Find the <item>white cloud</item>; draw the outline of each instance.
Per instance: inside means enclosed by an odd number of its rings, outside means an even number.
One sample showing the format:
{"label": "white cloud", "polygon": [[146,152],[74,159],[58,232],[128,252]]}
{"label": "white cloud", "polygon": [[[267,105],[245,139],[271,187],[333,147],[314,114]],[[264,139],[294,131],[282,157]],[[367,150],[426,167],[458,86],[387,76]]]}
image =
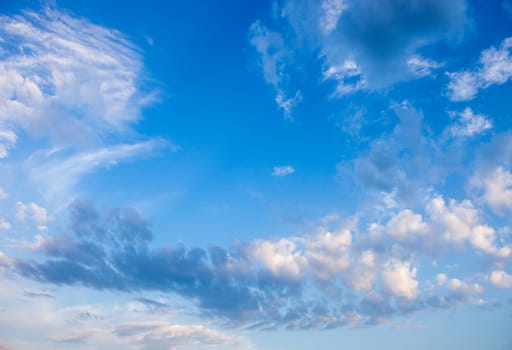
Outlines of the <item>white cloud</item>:
{"label": "white cloud", "polygon": [[479,134],[491,129],[493,125],[491,120],[488,119],[485,115],[481,114],[475,114],[471,108],[467,107],[459,114],[458,123],[452,126],[450,130],[454,136],[471,136]]}
{"label": "white cloud", "polygon": [[324,34],[328,34],[335,30],[339,19],[342,13],[348,6],[343,0],[323,0],[321,6],[323,13],[320,18],[319,23],[320,28]]}
{"label": "white cloud", "polygon": [[28,218],[34,221],[38,226],[39,230],[47,230],[45,225],[48,221],[48,217],[46,209],[40,206],[33,202],[26,204],[18,200],[17,205],[17,210],[16,217],[19,221],[24,222]]}
{"label": "white cloud", "polygon": [[0,116],[0,157],[5,157],[9,148],[13,147],[16,141],[15,130],[21,128],[34,137],[49,138],[52,143],[63,146],[99,143],[106,135],[126,132],[140,117],[140,109],[149,99],[139,91],[140,73],[142,69],[142,60],[139,51],[118,32],[93,24],[85,19],[77,18],[47,6],[42,14],[29,12],[14,17],[0,16],[0,34],[3,39],[0,44],[3,53],[0,64]]}
{"label": "white cloud", "polygon": [[353,265],[353,267],[348,275],[346,279],[347,284],[352,288],[356,290],[370,291],[373,287],[377,278],[378,265],[376,259],[377,259],[375,253],[369,250],[362,252],[357,260]]}
{"label": "white cloud", "polygon": [[352,240],[352,235],[349,230],[345,229],[338,232],[321,232],[315,235],[304,237],[304,245],[306,249],[305,256],[315,278],[326,280],[339,276],[341,272],[347,269],[351,265],[350,256]]}
{"label": "white cloud", "polygon": [[367,81],[361,70],[360,66],[352,59],[346,59],[342,64],[329,66],[328,69],[323,72],[323,79],[326,80],[331,79],[336,81],[336,88],[331,97],[339,97],[367,88]]}
{"label": "white cloud", "polygon": [[11,224],[3,218],[0,218],[0,230],[9,230],[11,228]]}
{"label": "white cloud", "polygon": [[0,188],[0,200],[2,200],[8,198],[8,194],[1,186]]}
{"label": "white cloud", "polygon": [[287,119],[292,119],[292,112],[295,108],[302,100],[302,95],[300,91],[297,91],[293,97],[286,97],[285,93],[279,88],[276,95],[275,101],[279,108],[282,109]]}
{"label": "white cloud", "polygon": [[492,47],[488,49],[483,50],[479,59],[479,64],[476,69],[452,73],[448,73],[450,80],[448,87],[450,94],[450,99],[454,101],[464,101],[474,99],[479,90],[488,88],[493,85],[500,85],[506,83],[512,76],[512,59],[510,52],[512,45],[512,36],[503,40],[499,48]]}
{"label": "white cloud", "polygon": [[496,270],[491,272],[490,279],[491,283],[495,286],[501,288],[512,288],[512,275],[502,270]]}
{"label": "white cloud", "polygon": [[[9,150],[11,148],[15,145],[17,139],[17,135],[13,132],[9,130],[0,130],[0,159],[5,158],[8,156]],[[3,118],[2,119],[0,115],[0,122],[1,122]]]}
{"label": "white cloud", "polygon": [[274,276],[283,277],[287,279],[298,279],[304,275],[307,264],[307,260],[304,256],[297,243],[289,239],[283,238],[276,242],[272,242],[265,240],[257,240],[251,243],[249,254],[252,261],[257,265],[261,265],[267,270],[271,272]]}
{"label": "white cloud", "polygon": [[495,240],[496,237],[494,229],[481,223],[479,212],[469,200],[464,200],[458,203],[450,199],[448,207],[442,197],[436,197],[428,203],[426,210],[430,217],[434,228],[439,231],[443,240],[461,247],[467,240],[474,247],[487,253],[501,257],[507,257],[512,254],[512,250],[511,246],[497,247]]}
{"label": "white cloud", "polygon": [[39,185],[47,196],[52,196],[64,193],[71,189],[79,181],[81,177],[96,170],[101,167],[107,167],[114,166],[120,162],[127,161],[151,154],[155,150],[167,148],[171,151],[177,151],[179,148],[162,139],[152,139],[152,140],[131,144],[120,144],[68,155],[64,150],[50,150],[38,151],[25,161],[24,166],[33,182]]}
{"label": "white cloud", "polygon": [[404,240],[411,236],[418,235],[422,235],[427,233],[429,228],[427,224],[423,220],[421,215],[417,214],[410,210],[406,209],[399,213],[395,216],[391,218],[386,227],[387,234],[400,241]]}
{"label": "white cloud", "polygon": [[396,261],[392,260],[386,264],[382,273],[382,282],[385,290],[394,295],[410,299],[415,299],[419,294],[418,286],[419,284],[416,278],[417,268],[412,268],[409,262]]}
{"label": "white cloud", "polygon": [[443,66],[443,64],[423,57],[418,55],[414,55],[408,59],[407,62],[408,69],[415,75],[419,77],[431,76],[434,70],[436,70]]}
{"label": "white cloud", "polygon": [[275,166],[273,169],[272,175],[275,176],[281,176],[279,177],[290,175],[294,173],[295,171],[294,167],[290,166]]}
{"label": "white cloud", "polygon": [[291,57],[291,53],[287,47],[285,41],[280,33],[270,30],[259,22],[254,22],[250,28],[250,42],[258,54],[259,61],[265,81],[273,87],[276,95],[275,100],[279,108],[283,110],[287,118],[291,118],[291,114],[296,105],[300,103],[302,98],[301,92],[298,90],[290,96],[287,92],[287,86],[289,79],[287,68],[290,63]]}
{"label": "white cloud", "polygon": [[478,189],[483,189],[483,198],[495,212],[502,214],[506,211],[512,212],[512,173],[500,166],[489,172],[484,174],[479,174],[472,177],[470,181],[471,186]]}
{"label": "white cloud", "polygon": [[234,338],[211,328],[201,325],[169,325],[163,322],[136,322],[119,325],[113,330],[119,337],[128,337],[132,338],[134,343],[139,345],[140,349],[182,349],[212,347],[231,345],[236,342]]}
{"label": "white cloud", "polygon": [[439,286],[443,286],[455,294],[463,296],[465,300],[469,301],[473,303],[481,303],[482,301],[478,296],[482,295],[485,291],[482,285],[478,283],[471,283],[461,280],[457,278],[449,278],[445,273],[441,273],[435,276]]}

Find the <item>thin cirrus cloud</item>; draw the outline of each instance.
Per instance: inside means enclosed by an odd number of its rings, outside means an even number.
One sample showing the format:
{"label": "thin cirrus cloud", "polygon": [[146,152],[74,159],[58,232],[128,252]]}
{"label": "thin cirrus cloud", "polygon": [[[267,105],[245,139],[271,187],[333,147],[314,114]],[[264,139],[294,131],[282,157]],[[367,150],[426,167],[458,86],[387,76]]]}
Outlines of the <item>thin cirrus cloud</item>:
{"label": "thin cirrus cloud", "polygon": [[[69,153],[64,150],[49,150],[36,151],[27,159],[23,163],[23,167],[26,171],[31,182],[35,183],[39,187],[44,189],[43,192],[47,197],[52,196],[69,193],[83,176],[93,172],[101,168],[106,168],[114,166],[119,163],[151,156],[160,151],[166,151],[175,152],[179,150],[179,147],[163,139],[157,138],[132,144],[119,144],[97,148],[87,151]],[[58,182],[54,181],[57,176],[61,180]]]}

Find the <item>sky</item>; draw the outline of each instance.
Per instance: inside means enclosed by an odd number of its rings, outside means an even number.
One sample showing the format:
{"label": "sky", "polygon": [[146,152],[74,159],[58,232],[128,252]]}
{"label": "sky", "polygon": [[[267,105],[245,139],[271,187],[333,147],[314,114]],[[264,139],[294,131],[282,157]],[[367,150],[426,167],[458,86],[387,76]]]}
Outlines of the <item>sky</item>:
{"label": "sky", "polygon": [[369,0],[191,1],[5,0],[0,5],[0,349],[136,349],[217,349],[268,350],[272,349],[451,350],[512,349],[512,33],[512,0]]}

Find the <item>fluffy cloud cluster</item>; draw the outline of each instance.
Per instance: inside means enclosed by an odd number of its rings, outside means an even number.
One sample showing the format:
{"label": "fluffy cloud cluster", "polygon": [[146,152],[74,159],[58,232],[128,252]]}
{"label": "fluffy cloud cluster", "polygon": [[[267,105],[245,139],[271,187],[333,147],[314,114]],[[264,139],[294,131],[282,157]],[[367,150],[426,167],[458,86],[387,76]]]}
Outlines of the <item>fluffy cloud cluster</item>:
{"label": "fluffy cloud cluster", "polygon": [[[482,286],[456,279],[448,279],[442,274],[437,276],[439,292],[432,294],[420,271],[421,256],[430,258],[434,252],[431,247],[459,248],[468,244],[475,250],[495,259],[509,259],[512,253],[512,244],[498,243],[494,229],[483,223],[480,213],[469,200],[458,202],[434,196],[427,205],[424,216],[409,209],[399,211],[382,223],[371,223],[365,231],[355,227],[334,229],[322,225],[315,234],[271,240],[257,240],[247,243],[238,243],[227,249],[216,246],[201,248],[169,247],[151,248],[152,233],[137,212],[128,209],[114,210],[104,214],[98,213],[89,202],[77,200],[70,206],[71,220],[68,230],[60,235],[39,235],[34,243],[24,247],[45,258],[34,260],[5,258],[4,266],[19,274],[39,281],[56,284],[83,285],[91,288],[117,290],[126,292],[145,291],[171,292],[196,301],[200,310],[229,322],[247,324],[259,328],[277,327],[304,328],[380,322],[393,316],[431,307],[444,307],[466,301],[475,302],[483,292]],[[491,275],[490,283],[507,288],[509,280],[507,272],[496,271]],[[165,328],[156,333],[160,341],[174,330]],[[441,294],[444,289],[450,297]]]}

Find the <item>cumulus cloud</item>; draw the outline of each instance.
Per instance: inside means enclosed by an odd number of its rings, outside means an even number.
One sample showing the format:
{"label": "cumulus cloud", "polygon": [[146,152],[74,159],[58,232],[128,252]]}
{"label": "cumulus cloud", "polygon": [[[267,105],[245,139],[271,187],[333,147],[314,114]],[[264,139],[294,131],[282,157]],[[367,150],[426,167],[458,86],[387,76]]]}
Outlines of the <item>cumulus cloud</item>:
{"label": "cumulus cloud", "polygon": [[274,176],[278,176],[280,177],[290,175],[294,173],[295,172],[295,168],[291,166],[276,166],[273,168],[272,175]]}
{"label": "cumulus cloud", "polygon": [[480,213],[469,200],[464,200],[458,203],[454,200],[450,200],[447,207],[445,200],[441,197],[436,197],[428,203],[426,210],[431,218],[432,224],[441,234],[445,241],[461,246],[466,242],[470,243],[476,248],[493,255],[500,257],[509,257],[512,253],[512,246],[497,246],[495,239],[496,235],[493,228],[481,223]]}
{"label": "cumulus cloud", "polygon": [[416,277],[417,269],[411,266],[410,262],[391,261],[386,266],[382,274],[382,282],[385,289],[392,294],[409,299],[415,299],[419,293],[418,288],[419,282],[414,278]]}
{"label": "cumulus cloud", "polygon": [[502,270],[496,270],[491,272],[490,278],[490,282],[495,286],[501,288],[512,288],[512,275]]}
{"label": "cumulus cloud", "polygon": [[21,128],[36,137],[49,138],[58,145],[79,145],[97,141],[107,134],[127,131],[133,123],[140,119],[140,109],[148,99],[140,91],[142,63],[140,52],[118,32],[93,24],[85,19],[78,18],[48,6],[43,13],[28,12],[14,17],[1,16],[0,23],[2,54],[0,58],[0,71],[3,78],[0,87],[0,127],[14,124],[14,129],[8,129],[0,133],[4,151],[16,142],[15,128]]}
{"label": "cumulus cloud", "polygon": [[475,69],[462,71],[458,72],[448,73],[450,80],[448,87],[451,101],[463,101],[472,100],[480,90],[488,88],[493,85],[501,85],[507,82],[512,76],[512,59],[510,52],[512,45],[512,38],[509,37],[503,40],[499,48],[492,47],[488,49],[483,50],[479,59],[478,65]]}
{"label": "cumulus cloud", "polygon": [[450,129],[452,134],[455,136],[466,136],[468,137],[482,133],[492,128],[493,124],[489,118],[482,114],[475,114],[471,108],[467,107],[462,112],[458,114],[458,124],[452,125]]}
{"label": "cumulus cloud", "polygon": [[472,283],[456,278],[449,278],[445,273],[441,273],[435,276],[439,287],[440,286],[447,289],[450,293],[449,297],[460,302],[469,302],[475,304],[481,304],[484,302],[482,296],[485,291],[482,285],[478,283]]}
{"label": "cumulus cloud", "polygon": [[395,216],[391,218],[386,227],[387,234],[399,240],[404,240],[411,236],[418,235],[422,235],[427,233],[429,229],[428,225],[424,222],[421,215],[415,213],[408,209],[405,209],[399,213]]}
{"label": "cumulus cloud", "polygon": [[473,176],[470,180],[470,184],[472,187],[483,191],[482,197],[492,209],[499,214],[502,214],[506,212],[512,212],[512,172],[507,171],[504,167],[500,166],[484,174],[480,174]]}

